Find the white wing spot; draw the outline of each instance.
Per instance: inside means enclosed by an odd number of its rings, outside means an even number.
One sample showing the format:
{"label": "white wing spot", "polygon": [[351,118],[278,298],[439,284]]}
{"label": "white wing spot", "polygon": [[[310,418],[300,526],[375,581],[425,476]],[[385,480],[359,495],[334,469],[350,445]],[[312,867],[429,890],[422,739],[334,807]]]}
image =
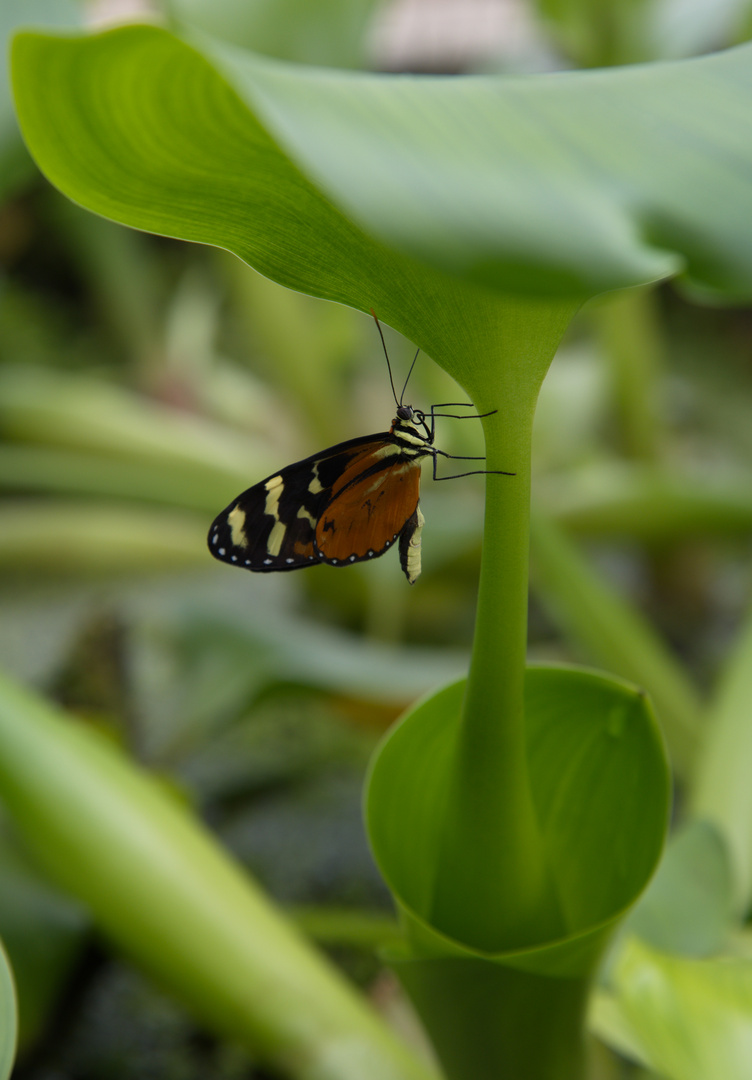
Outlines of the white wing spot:
{"label": "white wing spot", "polygon": [[231,561],[236,562],[237,562],[237,557],[236,555],[232,555],[231,557]]}
{"label": "white wing spot", "polygon": [[264,560],[264,565],[271,565],[273,560],[269,558],[268,558]]}
{"label": "white wing spot", "polygon": [[219,548],[218,550],[218,554],[223,557],[225,556],[226,552],[227,551],[223,548]]}
{"label": "white wing spot", "polygon": [[355,555],[351,555],[350,557],[350,561],[353,562],[355,561],[356,557]]}
{"label": "white wing spot", "polygon": [[387,547],[391,544],[389,543],[391,542],[387,541],[386,540],[385,547]]}
{"label": "white wing spot", "polygon": [[323,552],[319,552],[319,556],[320,558],[324,558],[325,557]]}
{"label": "white wing spot", "polygon": [[338,560],[336,559],[332,559],[331,562],[333,564],[337,564]]}
{"label": "white wing spot", "polygon": [[247,559],[246,561],[245,559],[245,565],[247,566],[251,565],[251,561]]}
{"label": "white wing spot", "polygon": [[367,554],[368,554],[369,557],[371,557],[374,555],[374,551],[373,550],[369,550]]}
{"label": "white wing spot", "polygon": [[216,530],[212,538],[212,543],[215,544],[217,543],[219,539],[219,535],[218,530]]}
{"label": "white wing spot", "polygon": [[287,564],[292,564],[294,561],[294,559],[292,558],[287,558],[286,561]]}

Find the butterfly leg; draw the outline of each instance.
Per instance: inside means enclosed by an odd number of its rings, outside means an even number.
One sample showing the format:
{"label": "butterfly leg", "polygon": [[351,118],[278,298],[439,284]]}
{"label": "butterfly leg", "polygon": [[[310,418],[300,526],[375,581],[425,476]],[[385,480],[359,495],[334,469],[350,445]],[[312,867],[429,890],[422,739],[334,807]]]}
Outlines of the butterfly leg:
{"label": "butterfly leg", "polygon": [[436,413],[435,410],[448,407],[463,407],[474,408],[473,402],[465,402],[463,403],[441,403],[431,405],[430,414],[430,428],[432,439],[434,432],[436,418],[473,419],[478,419],[493,415],[499,411],[495,409],[483,414],[465,414],[461,415]]}
{"label": "butterfly leg", "polygon": [[471,475],[483,475],[494,474],[512,476],[517,474],[501,470],[474,470],[458,474],[453,474],[449,476],[438,476],[437,471],[438,455],[455,460],[485,460],[485,457],[455,455],[433,448],[433,480],[440,480],[453,479]]}

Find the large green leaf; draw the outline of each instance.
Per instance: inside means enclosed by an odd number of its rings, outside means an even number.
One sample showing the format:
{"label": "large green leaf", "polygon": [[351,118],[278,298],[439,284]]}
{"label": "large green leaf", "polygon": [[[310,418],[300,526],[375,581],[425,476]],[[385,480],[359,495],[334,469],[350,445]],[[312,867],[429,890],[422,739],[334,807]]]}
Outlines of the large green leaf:
{"label": "large green leaf", "polygon": [[495,78],[398,80],[282,68],[269,63],[251,66],[239,51],[216,50],[226,72],[270,128],[334,202],[365,229],[403,252],[481,284],[515,291],[589,293],[632,284],[679,271],[700,287],[750,295],[752,262],[735,215],[749,199],[742,176],[752,160],[747,124],[752,101],[751,48],[743,47],[720,55],[684,63],[636,66],[618,70],[502,80]]}
{"label": "large green leaf", "polygon": [[[748,47],[693,61],[532,78],[395,78],[294,67],[205,41],[224,77],[195,50],[156,27],[130,27],[85,40],[23,35],[14,44],[14,78],[18,111],[25,137],[43,170],[65,193],[95,211],[137,227],[228,247],[268,275],[292,286],[366,309],[372,305],[431,352],[457,316],[446,274],[505,290],[588,294],[682,272],[700,288],[740,297],[752,290],[749,197],[744,176],[752,161],[747,129],[752,87]],[[431,307],[436,333],[423,326],[425,306]],[[450,303],[452,320],[442,315],[441,303]]]}
{"label": "large green leaf", "polygon": [[[14,49],[18,114],[30,148],[48,177],[67,195],[92,210],[138,228],[225,247],[284,285],[368,310],[371,306],[462,379],[481,405],[480,357],[492,365],[498,356],[519,357],[529,375],[521,388],[527,407],[551,358],[532,365],[533,347],[542,333],[545,341],[554,327],[554,345],[578,302],[518,302],[508,311],[500,298],[387,247],[355,224],[307,178],[226,80],[193,48],[155,27],[132,27],[81,40],[26,34],[17,36]],[[254,71],[275,63],[242,53]],[[350,72],[354,87],[364,77]],[[513,395],[518,381],[511,380],[509,393]]]}

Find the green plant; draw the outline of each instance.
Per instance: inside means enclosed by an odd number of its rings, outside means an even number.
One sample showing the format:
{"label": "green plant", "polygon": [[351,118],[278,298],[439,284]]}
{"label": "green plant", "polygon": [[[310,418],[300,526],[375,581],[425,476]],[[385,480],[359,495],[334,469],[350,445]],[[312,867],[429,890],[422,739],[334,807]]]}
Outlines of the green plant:
{"label": "green plant", "polygon": [[[282,284],[364,310],[373,307],[454,377],[482,413],[498,410],[484,421],[489,468],[515,472],[514,479],[489,475],[475,642],[469,676],[418,705],[386,740],[372,768],[367,807],[373,846],[402,914],[406,946],[392,958],[434,1038],[448,1076],[581,1077],[581,1037],[586,995],[610,934],[645,886],[659,858],[668,814],[669,785],[661,741],[644,694],[618,680],[576,669],[525,669],[531,428],[540,386],[568,321],[588,297],[678,274],[703,296],[746,299],[752,286],[746,184],[740,179],[752,155],[747,135],[749,48],[690,62],[526,80],[396,79],[288,66],[203,39],[199,49],[155,27],[131,27],[88,39],[21,35],[15,43],[15,87],[22,130],[41,168],[63,192],[94,211],[134,227],[225,247]],[[368,1029],[382,1059],[373,1075],[419,1070]],[[154,955],[119,912],[105,925],[146,962]],[[309,1075],[357,1075],[352,1056],[340,1063],[322,1054]],[[355,1013],[333,992],[325,994],[342,1041]],[[30,775],[14,782],[26,810],[43,798]],[[84,884],[68,875],[65,883],[91,902],[102,884],[93,870]],[[241,1035],[249,1019],[229,1008],[213,1022]],[[15,702],[9,690],[7,739],[13,741],[13,713],[33,717],[34,706]],[[208,1015],[202,972],[191,977],[194,1005]],[[164,956],[161,977],[180,983],[180,956]],[[285,1067],[309,1074],[277,1050],[271,1035],[264,1052]],[[67,840],[70,857],[83,825],[72,820]],[[90,837],[93,852],[114,840]]]}
{"label": "green plant", "polygon": [[5,950],[0,946],[0,1075],[4,1080],[11,1075],[16,1046],[17,1026],[17,1010],[14,985],[11,970]]}

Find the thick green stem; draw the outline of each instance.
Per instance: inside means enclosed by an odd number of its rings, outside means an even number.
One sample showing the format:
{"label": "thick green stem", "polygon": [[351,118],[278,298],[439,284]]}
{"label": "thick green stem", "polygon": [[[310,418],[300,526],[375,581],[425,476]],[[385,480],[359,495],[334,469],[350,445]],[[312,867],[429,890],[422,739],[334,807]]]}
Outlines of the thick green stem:
{"label": "thick green stem", "polygon": [[[562,929],[555,893],[551,890],[528,778],[523,696],[526,655],[530,495],[530,455],[532,420],[540,384],[574,306],[508,301],[503,328],[503,352],[493,385],[469,389],[480,411],[500,410],[485,421],[488,468],[513,472],[514,476],[488,475],[484,542],[474,647],[435,884],[433,918],[438,927],[480,948],[494,951],[549,939]],[[460,852],[465,873],[460,878],[456,871]],[[472,919],[468,920],[467,897],[472,897]]]}

